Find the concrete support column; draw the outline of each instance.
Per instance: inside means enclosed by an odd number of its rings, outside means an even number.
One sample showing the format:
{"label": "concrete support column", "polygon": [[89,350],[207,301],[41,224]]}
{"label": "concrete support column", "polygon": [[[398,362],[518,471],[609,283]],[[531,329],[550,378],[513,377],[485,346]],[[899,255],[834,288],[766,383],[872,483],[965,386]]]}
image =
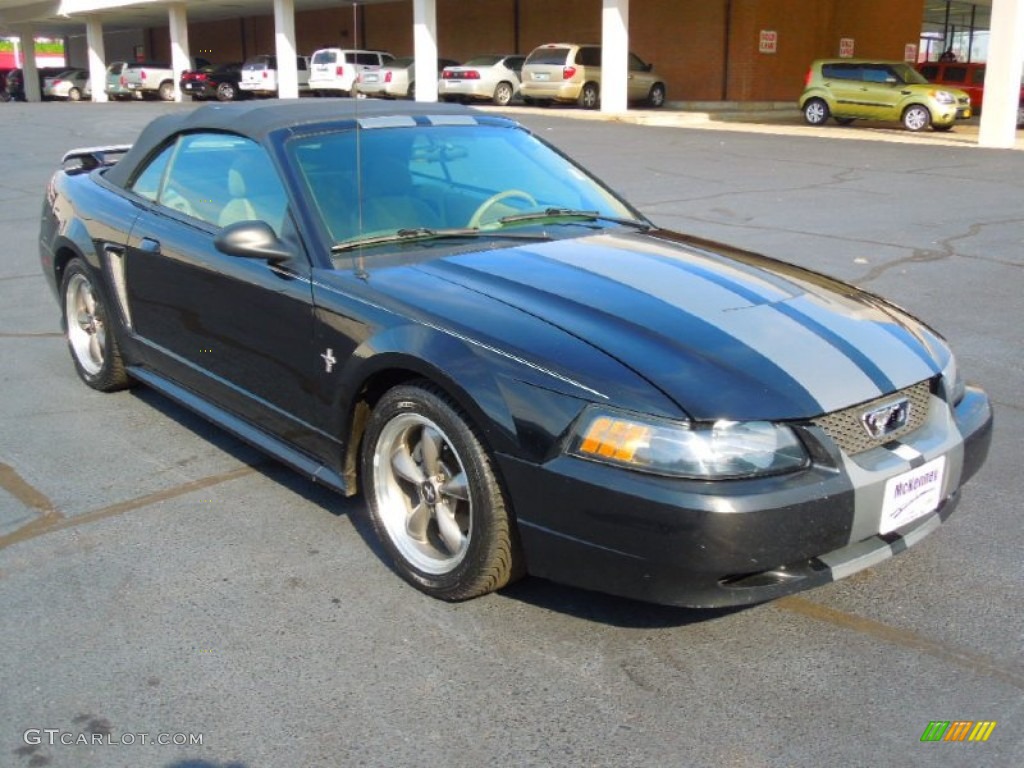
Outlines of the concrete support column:
{"label": "concrete support column", "polygon": [[601,112],[614,113],[625,112],[628,107],[628,62],[629,36],[628,32],[629,0],[603,0],[602,25]]}
{"label": "concrete support column", "polygon": [[992,7],[990,39],[985,81],[985,106],[981,116],[979,144],[986,147],[1007,148],[1014,146],[1016,137],[1016,120],[1019,101],[1022,67],[1024,60],[1024,0],[993,0]]}
{"label": "concrete support column", "polygon": [[438,77],[437,60],[438,56],[436,0],[413,0],[415,77],[416,100],[422,102],[436,102],[438,98],[437,81]]}
{"label": "concrete support column", "polygon": [[171,67],[173,74],[174,94],[174,100],[179,102],[183,99],[179,84],[182,72],[191,68],[191,60],[189,46],[187,11],[185,3],[175,3],[168,6],[171,55]]}
{"label": "concrete support column", "polygon": [[25,98],[29,102],[38,102],[42,101],[42,96],[35,54],[35,31],[32,26],[26,25],[18,29],[21,41],[23,62],[23,78]]}
{"label": "concrete support column", "polygon": [[86,22],[87,54],[90,83],[92,90],[91,100],[95,102],[108,102],[108,97],[105,90],[106,82],[105,50],[102,23],[100,17],[94,16],[88,16]]}
{"label": "concrete support column", "polygon": [[277,61],[277,74],[278,98],[298,98],[299,94],[295,24],[294,0],[274,0],[275,42],[275,49]]}

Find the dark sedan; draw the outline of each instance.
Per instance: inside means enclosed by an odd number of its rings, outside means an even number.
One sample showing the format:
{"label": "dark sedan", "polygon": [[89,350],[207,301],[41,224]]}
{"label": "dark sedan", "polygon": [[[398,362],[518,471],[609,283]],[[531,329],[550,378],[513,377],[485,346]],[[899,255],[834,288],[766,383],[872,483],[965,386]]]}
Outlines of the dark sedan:
{"label": "dark sedan", "polygon": [[372,523],[401,576],[430,595],[451,600],[477,597],[528,573],[575,585],[663,603],[697,606],[744,605],[805,589],[864,569],[920,541],[949,516],[988,452],[993,417],[984,391],[966,385],[942,337],[886,301],[814,272],[656,227],[599,181],[513,121],[452,105],[333,102],[218,105],[156,119],[133,146],[72,150],[48,187],[40,237],[42,267],[58,299],[75,368],[85,384],[105,392],[144,382],[341,494],[364,493]]}
{"label": "dark sedan", "polygon": [[216,99],[223,102],[227,102],[246,97],[248,93],[241,90],[239,85],[241,78],[242,62],[236,62],[219,65],[208,65],[192,70],[187,70],[182,73],[179,84],[182,93],[190,95],[193,100],[203,100]]}

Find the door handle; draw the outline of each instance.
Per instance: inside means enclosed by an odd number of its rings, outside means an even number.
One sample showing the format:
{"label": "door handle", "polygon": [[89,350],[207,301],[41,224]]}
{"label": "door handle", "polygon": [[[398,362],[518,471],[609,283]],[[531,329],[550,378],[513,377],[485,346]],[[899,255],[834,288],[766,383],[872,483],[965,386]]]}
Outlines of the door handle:
{"label": "door handle", "polygon": [[161,251],[161,247],[160,242],[152,238],[144,237],[141,241],[139,247],[141,251],[155,255],[159,255]]}

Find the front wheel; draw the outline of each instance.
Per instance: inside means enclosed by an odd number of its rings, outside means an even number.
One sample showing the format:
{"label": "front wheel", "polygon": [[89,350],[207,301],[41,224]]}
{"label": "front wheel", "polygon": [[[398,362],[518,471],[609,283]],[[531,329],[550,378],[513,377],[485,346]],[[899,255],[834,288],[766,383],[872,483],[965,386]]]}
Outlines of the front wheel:
{"label": "front wheel", "polygon": [[578,105],[585,109],[596,109],[599,104],[599,91],[596,83],[585,83],[578,98]]}
{"label": "front wheel", "polygon": [[374,408],[363,440],[362,471],[372,524],[402,577],[426,594],[446,600],[469,599],[503,587],[522,573],[522,562],[508,505],[488,454],[458,406],[428,381],[396,387],[385,394]]}
{"label": "front wheel", "polygon": [[657,83],[651,87],[647,100],[648,106],[655,108],[659,108],[663,106],[666,100],[666,90],[664,85],[660,83]]}
{"label": "front wheel", "polygon": [[914,132],[918,132],[923,130],[931,124],[931,116],[929,110],[925,107],[921,105],[912,105],[904,111],[902,118],[902,123],[907,130]]}
{"label": "front wheel", "polygon": [[237,97],[236,89],[231,83],[223,82],[218,85],[216,91],[216,96],[219,101],[224,102],[234,101]]}
{"label": "front wheel", "polygon": [[816,98],[810,100],[804,105],[803,112],[805,122],[813,126],[825,125],[830,115],[830,111],[825,101]]}
{"label": "front wheel", "polygon": [[111,320],[112,309],[106,299],[101,286],[81,259],[75,258],[70,261],[64,271],[61,287],[63,317],[67,340],[78,375],[89,386],[100,391],[115,391],[129,386],[130,382],[125,370]]}

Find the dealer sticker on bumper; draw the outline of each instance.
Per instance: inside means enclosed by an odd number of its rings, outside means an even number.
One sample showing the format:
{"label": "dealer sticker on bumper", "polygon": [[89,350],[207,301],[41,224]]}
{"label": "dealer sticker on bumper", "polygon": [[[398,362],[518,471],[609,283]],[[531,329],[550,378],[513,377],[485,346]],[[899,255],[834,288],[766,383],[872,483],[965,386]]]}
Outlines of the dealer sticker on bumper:
{"label": "dealer sticker on bumper", "polygon": [[879,533],[884,534],[902,527],[911,522],[936,510],[941,499],[946,458],[942,456],[928,462],[922,466],[889,479],[886,484],[885,489]]}

